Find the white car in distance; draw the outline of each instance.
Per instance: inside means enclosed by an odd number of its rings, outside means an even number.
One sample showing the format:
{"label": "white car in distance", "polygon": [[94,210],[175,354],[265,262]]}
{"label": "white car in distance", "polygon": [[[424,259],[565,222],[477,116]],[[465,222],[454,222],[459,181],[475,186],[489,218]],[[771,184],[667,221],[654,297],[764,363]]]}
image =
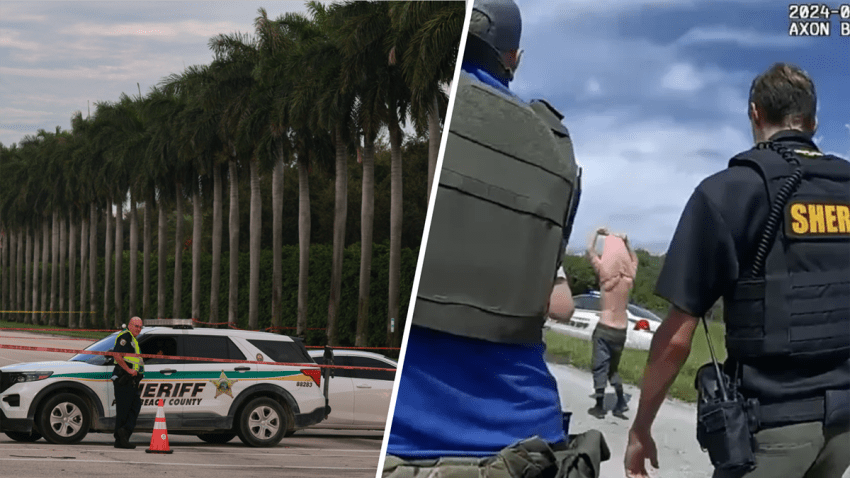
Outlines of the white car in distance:
{"label": "white car in distance", "polygon": [[[569,322],[563,323],[547,318],[544,327],[553,331],[588,341],[592,341],[592,334],[600,318],[601,312],[601,299],[598,291],[574,296],[575,311]],[[627,307],[628,324],[625,348],[641,350],[649,350],[653,335],[662,321],[657,315],[645,309],[630,303]]]}
{"label": "white car in distance", "polygon": [[[311,427],[317,428],[372,430],[383,430],[386,424],[396,372],[397,362],[380,354],[356,350],[334,349],[334,365],[381,368],[385,370],[332,369],[333,376],[329,379],[329,404],[331,412],[327,419]],[[324,364],[324,349],[315,349],[307,351],[317,364]]]}

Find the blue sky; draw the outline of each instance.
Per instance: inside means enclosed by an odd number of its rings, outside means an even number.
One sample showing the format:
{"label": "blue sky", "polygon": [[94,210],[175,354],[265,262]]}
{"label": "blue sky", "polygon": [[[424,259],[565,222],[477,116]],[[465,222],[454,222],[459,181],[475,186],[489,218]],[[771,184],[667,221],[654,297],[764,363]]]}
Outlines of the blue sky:
{"label": "blue sky", "polygon": [[549,2],[540,0],[517,0],[523,16],[522,61],[511,88],[525,99],[546,98],[565,115],[564,123],[571,133],[577,158],[584,168],[583,195],[569,249],[573,251],[583,248],[591,231],[602,224],[628,234],[634,243],[655,253],[665,252],[682,210],[694,187],[704,178],[726,167],[729,158],[753,145],[746,112],[748,89],[753,78],[780,60],[797,64],[810,74],[817,87],[819,128],[815,138],[823,150],[849,158],[850,150],[850,38],[838,37],[838,19],[832,19],[833,37],[820,39],[788,37],[788,4],[764,1],[701,1],[664,2],[639,0]]}
{"label": "blue sky", "polygon": [[138,94],[137,81],[143,94],[169,74],[182,72],[185,66],[211,63],[212,54],[207,45],[208,40],[219,33],[254,32],[253,24],[260,6],[265,7],[270,17],[275,18],[287,11],[306,11],[304,1],[174,2],[141,2],[119,1],[102,2],[68,1],[49,2],[35,1],[20,2],[4,0],[0,5],[0,141],[5,145],[18,142],[27,134],[35,134],[39,128],[52,131],[58,126],[69,130],[71,116],[76,110],[86,113],[88,100],[93,112],[96,101],[116,101],[122,92],[132,95]]}

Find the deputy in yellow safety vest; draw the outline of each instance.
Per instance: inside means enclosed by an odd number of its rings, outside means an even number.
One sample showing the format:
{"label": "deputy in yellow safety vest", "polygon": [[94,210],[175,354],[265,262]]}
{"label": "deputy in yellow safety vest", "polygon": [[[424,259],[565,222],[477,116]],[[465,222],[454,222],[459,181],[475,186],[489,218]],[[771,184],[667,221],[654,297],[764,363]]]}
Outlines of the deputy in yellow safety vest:
{"label": "deputy in yellow safety vest", "polygon": [[[143,377],[144,366],[142,357],[124,356],[114,355],[116,366],[113,373],[113,381],[116,403],[115,430],[115,448],[132,449],[136,446],[129,443],[129,438],[135,427],[141,404],[138,385]],[[126,330],[118,334],[115,339],[114,352],[140,354],[140,349],[136,337],[142,329],[142,320],[138,317],[133,317],[130,321]]]}

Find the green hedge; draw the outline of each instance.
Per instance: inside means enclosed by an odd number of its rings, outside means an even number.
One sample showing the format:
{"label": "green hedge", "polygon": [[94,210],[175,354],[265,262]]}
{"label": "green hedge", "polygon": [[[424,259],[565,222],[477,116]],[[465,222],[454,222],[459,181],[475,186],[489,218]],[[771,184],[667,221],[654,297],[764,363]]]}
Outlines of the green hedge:
{"label": "green hedge", "polygon": [[[388,309],[389,246],[374,244],[371,277],[369,335],[368,346],[382,347],[386,345],[386,329]],[[325,328],[327,321],[332,255],[332,245],[316,244],[310,247],[308,327]],[[360,244],[356,242],[345,249],[338,329],[339,345],[354,345],[355,340],[359,290]],[[283,274],[281,327],[296,327],[299,262],[299,246],[283,246],[281,259]],[[272,251],[263,250],[260,259],[259,328],[271,326],[271,307],[273,268]],[[399,326],[403,328],[418,257],[418,250],[402,249],[400,307]],[[93,308],[98,313],[86,315],[87,327],[112,326],[114,314],[114,276],[110,288],[110,318],[103,317],[104,259],[99,257],[97,271],[96,301]],[[248,328],[249,292],[249,252],[239,254],[239,301],[237,327]],[[192,284],[192,254],[185,250],[183,256],[181,318],[191,318]],[[208,321],[212,256],[204,253],[201,257],[201,271],[200,320]],[[223,253],[221,261],[221,273],[218,322],[227,322],[229,299],[229,254]],[[125,323],[129,317],[129,251],[123,254],[122,310],[118,315]],[[165,316],[170,317],[173,305],[174,256],[169,256],[166,261],[165,288]],[[156,255],[152,255],[150,262],[151,290],[151,317],[155,316],[157,309],[157,287],[156,282],[158,263]],[[142,314],[142,254],[138,253],[137,314]],[[325,344],[325,331],[308,331],[305,338],[308,344],[316,345]],[[79,310],[80,264],[77,260],[76,306]],[[48,266],[48,289],[51,272]]]}

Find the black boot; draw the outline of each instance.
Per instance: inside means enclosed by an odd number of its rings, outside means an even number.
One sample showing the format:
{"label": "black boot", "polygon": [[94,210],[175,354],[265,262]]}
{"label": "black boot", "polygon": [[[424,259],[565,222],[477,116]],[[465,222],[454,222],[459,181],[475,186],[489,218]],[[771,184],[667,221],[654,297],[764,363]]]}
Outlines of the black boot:
{"label": "black boot", "polygon": [[614,408],[612,414],[620,418],[625,418],[624,413],[629,410],[629,408],[626,402],[622,385],[615,387],[615,389],[617,396],[617,402]]}
{"label": "black boot", "polygon": [[594,407],[588,409],[588,413],[593,416],[599,419],[603,418],[606,414],[604,407],[604,401],[605,389],[596,389],[596,403]]}
{"label": "black boot", "polygon": [[120,429],[115,432],[116,437],[116,441],[114,445],[115,448],[128,449],[134,449],[137,447],[129,443],[129,435],[124,429]]}

